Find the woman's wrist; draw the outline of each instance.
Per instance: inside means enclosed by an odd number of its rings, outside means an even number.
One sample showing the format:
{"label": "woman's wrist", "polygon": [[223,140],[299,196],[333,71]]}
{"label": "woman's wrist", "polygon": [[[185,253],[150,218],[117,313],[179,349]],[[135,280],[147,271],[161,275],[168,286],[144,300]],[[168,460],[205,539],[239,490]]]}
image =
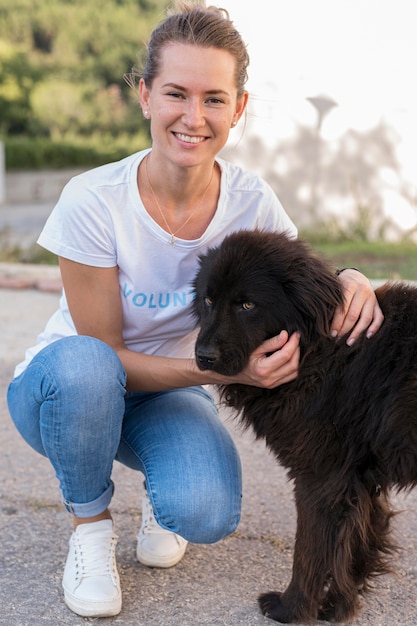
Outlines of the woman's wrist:
{"label": "woman's wrist", "polygon": [[336,272],[336,276],[338,276],[343,272],[346,270],[354,270],[360,272],[362,271],[355,267],[343,267],[345,268],[337,269]]}

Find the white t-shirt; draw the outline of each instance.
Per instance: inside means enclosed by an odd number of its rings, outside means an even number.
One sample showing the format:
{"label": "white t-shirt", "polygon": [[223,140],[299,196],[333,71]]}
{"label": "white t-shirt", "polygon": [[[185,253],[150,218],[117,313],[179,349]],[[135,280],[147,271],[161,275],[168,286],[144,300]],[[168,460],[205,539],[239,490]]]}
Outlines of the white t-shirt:
{"label": "white t-shirt", "polygon": [[[175,238],[175,244],[170,244],[170,235],[154,222],[143,206],[137,184],[137,171],[140,162],[150,150],[144,150],[120,161],[102,166],[76,176],[66,185],[38,240],[39,244],[57,255],[90,266],[119,268],[120,295],[123,309],[123,335],[127,346],[132,350],[153,355],[191,357],[196,333],[194,320],[190,313],[192,298],[191,283],[197,269],[197,257],[210,247],[219,244],[228,233],[242,229],[259,228],[283,232],[295,237],[298,232],[269,185],[259,177],[218,158],[221,171],[221,187],[217,210],[207,229],[199,239],[190,241]],[[24,361],[16,367],[15,376],[22,372],[36,353],[52,342],[62,337],[77,334],[63,292],[59,308],[49,320],[34,346],[27,350]]]}

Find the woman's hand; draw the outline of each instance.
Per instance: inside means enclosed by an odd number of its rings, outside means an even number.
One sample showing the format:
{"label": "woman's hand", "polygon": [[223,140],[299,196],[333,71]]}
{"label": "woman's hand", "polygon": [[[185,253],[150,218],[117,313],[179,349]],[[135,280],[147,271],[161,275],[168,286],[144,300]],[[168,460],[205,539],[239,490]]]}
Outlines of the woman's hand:
{"label": "woman's hand", "polygon": [[229,377],[229,383],[232,382],[271,389],[292,380],[296,378],[298,371],[300,354],[298,333],[294,333],[289,337],[287,331],[282,331],[279,335],[272,338],[261,344],[252,354],[248,364],[242,372],[233,378],[233,381]]}
{"label": "woman's hand", "polygon": [[369,281],[362,273],[357,270],[351,269],[345,269],[340,273],[339,278],[342,284],[343,291],[345,302],[344,306],[337,309],[332,322],[331,330],[333,337],[340,337],[352,330],[347,340],[347,345],[352,345],[358,338],[362,332],[366,331],[366,336],[369,338],[375,334],[383,323],[384,317],[378,303],[373,289]]}

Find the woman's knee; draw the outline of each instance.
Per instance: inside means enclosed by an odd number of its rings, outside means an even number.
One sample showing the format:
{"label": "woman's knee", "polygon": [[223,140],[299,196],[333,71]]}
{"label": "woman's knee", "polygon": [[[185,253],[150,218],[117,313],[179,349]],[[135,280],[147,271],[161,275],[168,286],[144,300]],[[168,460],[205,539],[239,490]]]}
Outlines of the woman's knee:
{"label": "woman's knee", "polygon": [[153,499],[155,514],[157,520],[163,527],[176,533],[185,539],[194,543],[202,543],[207,544],[216,542],[233,532],[237,527],[240,520],[241,506],[241,484],[239,478],[232,489],[232,485],[208,484],[200,483],[191,488],[189,486],[179,493],[172,490],[165,492],[163,496],[159,495]]}
{"label": "woman's knee", "polygon": [[99,391],[111,393],[117,389],[124,388],[126,377],[121,363],[115,351],[102,341],[92,337],[75,335],[63,338],[51,344],[41,352],[36,357],[57,384],[69,388],[74,385],[78,393],[82,388],[86,393]]}
{"label": "woman's knee", "polygon": [[70,425],[72,429],[82,428],[86,436],[89,431],[97,436],[97,426],[100,420],[100,432],[111,430],[117,426],[119,435],[124,412],[125,374],[116,353],[108,346],[99,340],[88,337],[75,336],[59,340],[49,345],[36,355],[23,373],[10,384],[8,392],[8,403],[10,414],[17,428],[25,440],[38,452],[45,455],[45,443],[48,433],[55,432]]}

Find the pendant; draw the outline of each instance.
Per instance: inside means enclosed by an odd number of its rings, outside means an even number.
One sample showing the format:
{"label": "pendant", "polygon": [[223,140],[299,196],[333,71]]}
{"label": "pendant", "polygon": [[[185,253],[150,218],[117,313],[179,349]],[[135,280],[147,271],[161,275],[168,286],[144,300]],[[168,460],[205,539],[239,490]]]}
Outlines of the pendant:
{"label": "pendant", "polygon": [[175,244],[175,239],[174,234],[171,234],[170,244],[173,245]]}

